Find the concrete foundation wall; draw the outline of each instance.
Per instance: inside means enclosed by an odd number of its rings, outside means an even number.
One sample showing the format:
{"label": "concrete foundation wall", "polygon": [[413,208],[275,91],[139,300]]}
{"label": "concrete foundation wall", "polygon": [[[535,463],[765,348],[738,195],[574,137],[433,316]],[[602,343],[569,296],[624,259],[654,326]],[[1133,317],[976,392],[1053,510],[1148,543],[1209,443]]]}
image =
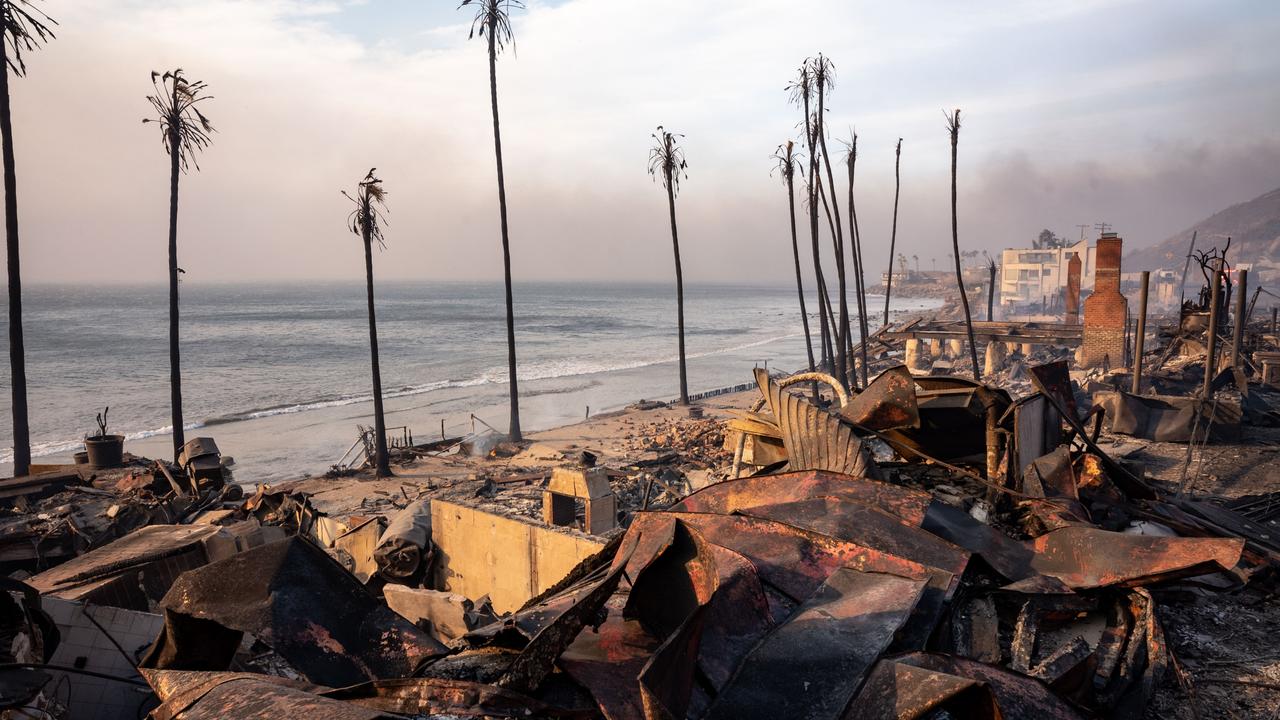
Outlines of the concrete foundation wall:
{"label": "concrete foundation wall", "polygon": [[573,530],[549,527],[521,518],[498,515],[476,508],[441,500],[432,500],[432,540],[437,548],[434,588],[460,594],[475,601],[488,593],[495,611],[502,613],[516,610],[532,597],[552,586],[583,560],[601,550],[605,543],[601,540]]}

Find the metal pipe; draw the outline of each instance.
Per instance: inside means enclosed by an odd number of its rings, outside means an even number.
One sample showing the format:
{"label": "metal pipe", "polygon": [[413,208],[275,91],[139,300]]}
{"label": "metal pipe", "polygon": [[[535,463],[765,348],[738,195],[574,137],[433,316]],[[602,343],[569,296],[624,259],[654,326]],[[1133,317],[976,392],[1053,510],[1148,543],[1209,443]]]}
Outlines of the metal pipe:
{"label": "metal pipe", "polygon": [[1210,394],[1210,387],[1215,374],[1216,365],[1215,360],[1217,347],[1217,330],[1219,318],[1219,312],[1221,285],[1222,258],[1217,258],[1213,261],[1213,267],[1209,314],[1209,324],[1207,330],[1206,357],[1202,393],[1202,397],[1207,399]]}
{"label": "metal pipe", "polygon": [[1248,278],[1248,270],[1241,268],[1238,272],[1238,285],[1236,295],[1235,324],[1232,341],[1232,358],[1233,368],[1237,369],[1241,367],[1240,353],[1243,339],[1243,333],[1246,322],[1246,301]]}
{"label": "metal pipe", "polygon": [[1135,350],[1133,362],[1131,394],[1137,395],[1141,393],[1141,385],[1143,365],[1144,344],[1146,328],[1146,321],[1148,309],[1149,271],[1143,271],[1141,275],[1141,286],[1139,300],[1139,313],[1135,341]]}

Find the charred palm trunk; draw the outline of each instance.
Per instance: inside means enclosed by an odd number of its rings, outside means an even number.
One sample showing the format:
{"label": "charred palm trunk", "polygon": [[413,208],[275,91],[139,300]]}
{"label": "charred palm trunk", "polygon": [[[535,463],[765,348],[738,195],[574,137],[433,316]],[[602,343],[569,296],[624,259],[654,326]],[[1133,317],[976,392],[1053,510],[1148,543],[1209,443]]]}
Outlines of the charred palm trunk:
{"label": "charred palm trunk", "polygon": [[[365,255],[368,313],[371,359],[375,441],[375,472],[378,477],[391,477],[381,381],[374,294],[371,226],[366,220],[362,233]],[[366,198],[363,207],[366,219],[371,216],[372,210]]]}
{"label": "charred palm trunk", "polygon": [[954,117],[949,123],[951,143],[951,196],[953,253],[957,283],[965,316],[966,327],[973,369],[973,374],[976,381],[981,381],[981,367],[978,363],[978,356],[973,328],[969,301],[964,287],[958,239],[957,198],[957,175],[958,135],[960,127],[959,115],[960,111],[956,109]]}
{"label": "charred palm trunk", "polygon": [[856,137],[855,135],[848,165],[848,199],[850,218],[850,240],[854,270],[855,290],[857,297],[857,306],[859,317],[859,327],[861,355],[861,380],[863,387],[867,385],[868,378],[866,338],[868,334],[868,326],[866,314],[865,286],[861,251],[860,234],[857,220],[854,189],[856,158]]}
{"label": "charred palm trunk", "polygon": [[[689,405],[686,362],[682,269],[678,239],[674,194],[674,180],[669,162],[664,170],[669,204],[669,210],[676,278],[678,326],[679,372],[680,394],[680,404]],[[671,157],[671,138],[668,134],[665,139],[667,146],[667,157]]]}
{"label": "charred palm trunk", "polygon": [[889,273],[886,285],[885,303],[883,325],[887,326],[889,322],[891,288],[892,284],[896,241],[896,231],[900,185],[900,178],[899,171],[900,165],[901,139],[899,139],[895,152],[895,194],[891,235]]}
{"label": "charred palm trunk", "polygon": [[522,438],[519,409],[516,350],[515,344],[513,298],[506,198],[501,143],[496,75],[496,56],[495,33],[491,30],[488,35],[489,68],[495,153],[499,199],[500,219],[504,269],[507,342],[508,350],[510,415],[509,434],[512,441],[519,442]]}
{"label": "charred palm trunk", "polygon": [[819,294],[819,305],[821,364],[823,371],[829,371],[831,367],[832,352],[830,335],[831,329],[827,316],[823,311],[830,303],[821,266],[819,236],[818,205],[818,191],[816,187],[816,170],[815,145],[810,117],[809,96],[805,94],[803,101],[806,141],[809,153],[807,196],[808,200],[811,241],[815,275],[815,284]]}
{"label": "charred palm trunk", "polygon": [[847,277],[844,259],[844,243],[830,160],[825,139],[824,120],[824,110],[825,82],[819,79],[818,84],[818,118],[815,125],[827,179],[827,185],[832,188],[830,200],[830,211],[834,217],[833,228],[833,242],[835,251],[838,292],[838,315],[836,335],[836,376],[844,386],[849,387],[848,355],[847,350],[850,339],[847,290]]}
{"label": "charred palm trunk", "polygon": [[[169,139],[171,166],[171,190],[168,247],[170,317],[169,322],[170,379],[171,389],[171,421],[175,464],[179,461],[179,456],[185,443],[183,419],[179,337],[179,268],[177,258],[177,236],[178,202],[181,148],[177,122],[172,122],[170,126]],[[177,86],[175,81],[173,107],[178,107]]]}
{"label": "charred palm trunk", "polygon": [[9,343],[11,370],[11,392],[13,431],[14,477],[23,476],[29,473],[31,456],[25,366],[25,355],[22,320],[21,283],[16,183],[16,167],[12,134],[7,51],[6,43],[0,42],[0,129],[3,157],[3,170],[7,256],[9,315]]}
{"label": "charred palm trunk", "polygon": [[788,156],[787,177],[787,188],[791,237],[799,303],[808,359],[808,368],[811,373],[815,370],[814,356],[810,330],[804,294],[798,244],[792,167]]}

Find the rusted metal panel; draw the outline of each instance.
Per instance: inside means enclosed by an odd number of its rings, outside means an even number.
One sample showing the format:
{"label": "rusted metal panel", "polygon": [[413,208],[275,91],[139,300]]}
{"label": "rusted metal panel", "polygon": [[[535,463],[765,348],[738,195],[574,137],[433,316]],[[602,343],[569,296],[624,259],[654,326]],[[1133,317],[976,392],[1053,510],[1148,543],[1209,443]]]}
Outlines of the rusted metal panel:
{"label": "rusted metal panel", "polygon": [[963,718],[967,720],[1004,720],[998,708],[995,696],[986,684],[978,680],[956,676],[889,660],[881,660],[874,667],[861,690],[844,715],[844,720],[926,720],[942,716],[938,713],[947,713],[946,717]]}
{"label": "rusted metal panel", "polygon": [[382,712],[319,696],[313,691],[325,689],[273,676],[244,673],[144,669],[139,671],[155,691],[162,704],[150,714],[156,720],[221,720],[228,718],[251,720],[278,720],[283,717],[322,717],[337,720],[372,720],[390,717]]}
{"label": "rusted metal panel", "polygon": [[695,529],[680,521],[675,543],[637,577],[627,598],[624,615],[641,620],[647,629],[660,638],[670,636],[698,607],[707,606],[705,624],[697,663],[703,675],[716,690],[726,683],[739,662],[756,642],[773,627],[770,605],[754,566],[746,557],[727,548],[709,542]]}
{"label": "rusted metal panel", "polygon": [[674,506],[671,510],[727,514],[753,507],[823,497],[831,497],[875,507],[913,526],[919,526],[933,498],[929,493],[884,482],[862,479],[843,474],[811,470],[740,478],[714,484],[692,493]]}
{"label": "rusted metal panel", "polygon": [[559,665],[577,682],[589,690],[606,720],[642,720],[644,714],[637,678],[660,642],[648,633],[638,621],[623,619],[619,612],[613,612],[597,631],[581,633],[559,659]]}
{"label": "rusted metal panel", "polygon": [[588,584],[573,603],[562,611],[533,637],[498,681],[497,686],[519,692],[531,692],[537,689],[545,678],[554,668],[555,661],[586,625],[598,626],[607,618],[603,613],[605,603],[618,586],[623,570],[621,566],[611,570],[603,578]]}
{"label": "rusted metal panel", "polygon": [[862,477],[880,478],[879,470],[863,443],[850,426],[834,415],[815,406],[807,400],[786,391],[771,379],[764,369],[756,369],[756,379],[777,421],[788,455],[788,467],[792,470],[827,470]]}
{"label": "rusted metal panel", "polygon": [[896,662],[958,677],[971,679],[985,684],[995,696],[1001,717],[1012,719],[1026,718],[1036,720],[1083,720],[1084,716],[1054,694],[1039,681],[994,666],[963,658],[935,653],[913,653],[892,658]]}
{"label": "rusted metal panel", "polygon": [[924,582],[882,573],[866,573],[840,567],[805,602],[789,620],[763,639],[744,661],[737,674],[712,705],[706,720],[784,717],[817,720],[840,718],[867,673],[909,616],[924,587]]}
{"label": "rusted metal panel", "polygon": [[864,390],[853,397],[840,409],[841,416],[857,425],[879,431],[910,427],[918,427],[920,422],[914,378],[906,366],[898,366],[885,371],[868,385]]}
{"label": "rusted metal panel", "polygon": [[923,524],[924,529],[979,556],[989,565],[1007,579],[1017,581],[1032,577],[1038,573],[1032,566],[1034,551],[1028,544],[1009,537],[988,525],[979,522],[961,509],[939,502],[934,502],[929,506]]}
{"label": "rusted metal panel", "polygon": [[837,568],[849,568],[863,571],[890,573],[917,579],[926,579],[930,570],[920,564],[895,555],[767,519],[694,513],[668,513],[673,517],[701,532],[707,541],[726,547],[743,555],[754,565],[761,579],[801,603]]}
{"label": "rusted metal panel", "polygon": [[911,526],[877,508],[828,497],[818,497],[812,499],[757,506],[740,510],[740,514],[774,520],[843,540],[849,541],[908,559],[924,565],[943,570],[957,577],[964,573],[971,553],[915,526]]}
{"label": "rusted metal panel", "polygon": [[1224,538],[1173,538],[1144,536],[1113,532],[1082,526],[1071,526],[1056,530],[1033,540],[1033,566],[1039,573],[1056,576],[1075,590],[1112,586],[1132,587],[1217,571],[1227,571],[1239,562],[1243,548],[1243,540]]}
{"label": "rusted metal panel", "polygon": [[639,683],[643,709],[647,720],[681,720],[687,716],[694,689],[694,678],[699,645],[704,627],[707,606],[703,605],[697,608],[684,622],[654,653],[639,675]]}
{"label": "rusted metal panel", "polygon": [[332,686],[347,685],[368,680],[409,676],[424,661],[447,653],[446,648],[383,604],[321,550],[305,540],[294,538],[245,551],[182,575],[160,602],[165,614],[165,628],[141,664],[146,668],[226,670],[245,631],[266,643],[310,681]]}

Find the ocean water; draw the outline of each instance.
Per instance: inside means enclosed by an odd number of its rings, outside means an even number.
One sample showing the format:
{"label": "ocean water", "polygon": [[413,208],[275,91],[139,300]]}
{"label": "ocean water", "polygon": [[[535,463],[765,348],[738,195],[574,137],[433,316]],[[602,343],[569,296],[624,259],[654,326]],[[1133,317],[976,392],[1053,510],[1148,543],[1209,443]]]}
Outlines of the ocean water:
{"label": "ocean water", "polygon": [[[368,332],[363,283],[208,285],[183,283],[181,345],[186,436],[209,435],[236,461],[236,480],[251,483],[300,477],[326,470],[356,438],[356,425],[372,425]],[[30,418],[35,461],[66,461],[95,426],[94,413],[110,405],[110,431],[126,435],[126,450],[158,458],[170,454],[167,318],[167,288],[161,285],[118,287],[33,285],[23,288]],[[516,322],[523,426],[526,431],[565,424],[645,398],[668,399],[678,395],[674,286],[663,284],[605,285],[522,283],[516,286]],[[388,426],[409,426],[419,441],[453,435],[490,425],[506,430],[507,378],[503,295],[501,283],[387,282],[376,287],[381,367]],[[686,288],[686,338],[690,393],[748,382],[754,365],[799,371],[807,362],[794,288],[715,285]],[[12,439],[7,353],[0,368],[4,407],[0,415],[0,443]],[[894,301],[897,311],[930,307],[931,300]],[[12,449],[0,449],[0,474],[11,471]]]}

